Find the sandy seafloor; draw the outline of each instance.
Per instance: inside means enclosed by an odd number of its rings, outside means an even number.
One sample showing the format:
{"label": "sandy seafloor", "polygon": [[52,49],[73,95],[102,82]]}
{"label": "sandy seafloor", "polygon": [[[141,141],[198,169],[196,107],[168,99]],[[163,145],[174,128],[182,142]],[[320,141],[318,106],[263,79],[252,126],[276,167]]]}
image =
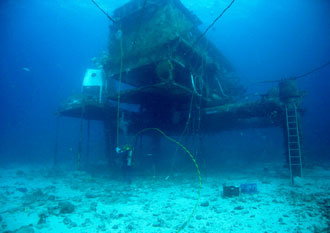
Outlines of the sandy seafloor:
{"label": "sandy seafloor", "polygon": [[[55,233],[66,232],[176,232],[189,216],[197,200],[198,186],[197,174],[190,174],[178,173],[168,179],[164,176],[153,177],[145,176],[136,176],[130,185],[104,172],[88,172],[63,169],[54,170],[43,167],[23,167],[13,166],[0,169],[0,232],[16,232],[23,233],[36,232]],[[215,174],[208,174],[202,171],[203,185],[200,204],[195,214],[182,232],[325,232],[330,232],[329,224],[330,198],[330,167],[315,167],[304,170],[304,178],[296,180],[296,186],[291,186],[287,175],[289,171],[279,165],[269,164],[266,169],[262,166],[247,170],[242,169],[238,172],[229,172],[221,171]],[[226,198],[222,197],[222,187],[224,183],[234,185],[245,183],[258,183],[258,194],[242,194],[238,197]]]}

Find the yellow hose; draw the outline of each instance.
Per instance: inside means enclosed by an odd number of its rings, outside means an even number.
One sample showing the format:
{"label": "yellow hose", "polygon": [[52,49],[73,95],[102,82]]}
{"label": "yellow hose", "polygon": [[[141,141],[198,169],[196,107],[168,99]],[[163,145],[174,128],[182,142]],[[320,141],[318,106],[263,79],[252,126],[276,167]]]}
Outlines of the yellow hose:
{"label": "yellow hose", "polygon": [[202,181],[200,172],[199,167],[194,157],[188,149],[184,146],[181,143],[165,134],[164,132],[157,128],[146,128],[144,129],[143,129],[136,134],[134,138],[135,138],[140,134],[147,131],[153,130],[158,132],[165,137],[165,138],[181,147],[189,156],[193,162],[196,168],[198,175],[199,180],[199,184],[198,197],[194,207],[188,218],[186,220],[180,227],[177,232],[177,233],[181,232],[190,221],[195,213],[198,207],[200,201],[202,185]]}
{"label": "yellow hose", "polygon": [[120,38],[120,49],[121,53],[120,60],[120,71],[118,87],[117,105],[117,118],[116,135],[116,147],[119,147],[119,136],[120,118],[120,94],[122,78],[123,66],[123,33]]}
{"label": "yellow hose", "polygon": [[[188,149],[179,142],[165,134],[164,132],[157,128],[146,128],[136,133],[135,138],[140,134],[147,131],[154,130],[158,132],[165,137],[165,138],[181,147],[189,156],[193,162],[196,168],[198,174],[199,182],[198,197],[194,207],[188,218],[186,220],[180,227],[177,232],[177,233],[181,232],[190,221],[195,213],[198,207],[200,201],[202,185],[202,181],[200,171],[197,163],[194,157]],[[120,62],[120,71],[118,87],[117,106],[117,117],[116,138],[116,146],[119,147],[119,138],[120,116],[120,92],[122,79],[123,63],[123,38],[122,40],[123,35],[121,35],[120,42],[120,49],[121,53]]]}

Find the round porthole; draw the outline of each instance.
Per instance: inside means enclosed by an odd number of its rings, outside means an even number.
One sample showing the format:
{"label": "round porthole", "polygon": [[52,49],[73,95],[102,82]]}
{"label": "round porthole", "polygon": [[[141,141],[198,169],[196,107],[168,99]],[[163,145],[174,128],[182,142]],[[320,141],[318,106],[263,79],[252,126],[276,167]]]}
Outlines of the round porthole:
{"label": "round porthole", "polygon": [[91,75],[92,77],[96,77],[97,76],[96,73],[92,73]]}

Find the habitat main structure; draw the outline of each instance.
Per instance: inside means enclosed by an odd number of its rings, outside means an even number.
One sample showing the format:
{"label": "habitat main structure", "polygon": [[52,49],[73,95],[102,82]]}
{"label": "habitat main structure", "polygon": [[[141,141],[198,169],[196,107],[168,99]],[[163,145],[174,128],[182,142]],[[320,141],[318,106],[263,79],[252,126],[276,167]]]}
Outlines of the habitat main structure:
{"label": "habitat main structure", "polygon": [[[99,120],[104,122],[108,144],[108,154],[110,162],[113,157],[116,140],[116,129],[118,125],[118,112],[122,120],[124,114],[127,124],[127,133],[133,135],[145,128],[158,128],[164,130],[167,134],[180,136],[188,127],[194,128],[188,133],[201,135],[208,132],[218,132],[225,129],[248,127],[283,127],[287,144],[288,162],[292,176],[301,176],[302,170],[300,128],[300,105],[301,93],[296,89],[294,80],[284,80],[255,102],[247,102],[244,98],[244,89],[239,83],[233,68],[217,47],[204,37],[198,27],[202,22],[178,0],[133,0],[112,12],[115,22],[110,27],[109,52],[102,60],[102,70],[88,70],[84,80],[82,96],[73,98],[64,104],[59,111],[60,115],[92,120]],[[122,104],[131,104],[138,107],[133,109],[128,105]]]}

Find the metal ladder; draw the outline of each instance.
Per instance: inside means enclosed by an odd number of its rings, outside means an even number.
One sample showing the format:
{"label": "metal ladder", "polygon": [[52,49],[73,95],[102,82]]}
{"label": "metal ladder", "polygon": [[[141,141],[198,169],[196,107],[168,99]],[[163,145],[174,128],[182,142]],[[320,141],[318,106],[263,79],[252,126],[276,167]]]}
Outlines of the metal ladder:
{"label": "metal ladder", "polygon": [[298,117],[297,109],[296,105],[287,105],[285,106],[286,114],[287,133],[288,139],[287,138],[288,148],[288,156],[291,180],[293,184],[294,181],[294,177],[298,176],[301,177],[302,175],[302,167],[301,148],[300,135]]}

